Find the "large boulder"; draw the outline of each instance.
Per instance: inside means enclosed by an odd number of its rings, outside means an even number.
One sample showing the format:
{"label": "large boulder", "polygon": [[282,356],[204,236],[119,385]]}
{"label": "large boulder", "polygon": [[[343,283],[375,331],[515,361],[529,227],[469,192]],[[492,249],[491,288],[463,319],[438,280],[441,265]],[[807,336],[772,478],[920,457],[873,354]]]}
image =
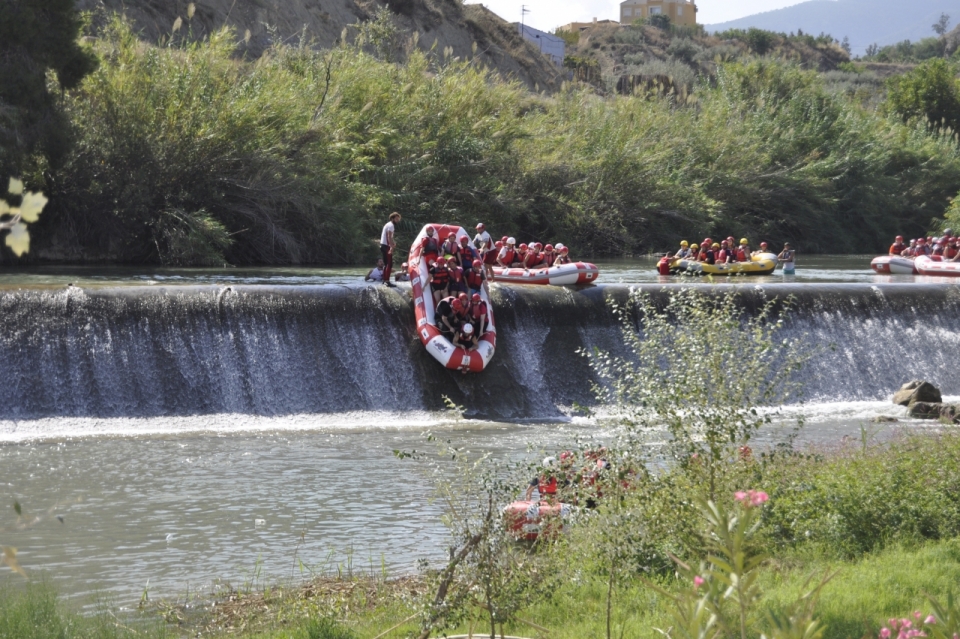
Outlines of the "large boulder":
{"label": "large boulder", "polygon": [[909,406],[917,402],[932,403],[942,403],[942,396],[940,390],[928,382],[919,380],[914,380],[903,385],[893,396],[893,403],[904,406]]}

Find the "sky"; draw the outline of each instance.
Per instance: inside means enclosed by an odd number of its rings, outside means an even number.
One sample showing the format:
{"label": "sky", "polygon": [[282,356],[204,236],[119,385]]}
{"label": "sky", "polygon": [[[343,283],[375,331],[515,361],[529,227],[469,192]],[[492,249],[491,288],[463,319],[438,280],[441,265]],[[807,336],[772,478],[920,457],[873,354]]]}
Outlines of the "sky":
{"label": "sky", "polygon": [[[521,5],[525,5],[530,12],[524,18],[527,24],[544,31],[551,31],[558,26],[576,21],[590,21],[594,18],[619,20],[619,0],[482,0],[482,4],[509,22],[520,22]],[[803,0],[697,0],[698,14],[698,22],[702,24],[714,24],[743,17],[757,13],[781,8],[797,4]],[[465,0],[470,4],[475,4],[477,0]]]}

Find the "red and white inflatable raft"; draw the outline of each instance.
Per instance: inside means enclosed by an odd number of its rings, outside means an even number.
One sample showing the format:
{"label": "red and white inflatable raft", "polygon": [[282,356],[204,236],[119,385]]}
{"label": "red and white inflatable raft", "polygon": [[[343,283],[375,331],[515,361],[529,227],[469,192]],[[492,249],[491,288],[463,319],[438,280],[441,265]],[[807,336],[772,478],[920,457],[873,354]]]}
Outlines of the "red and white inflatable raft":
{"label": "red and white inflatable raft", "polygon": [[565,520],[571,515],[572,507],[568,504],[555,502],[518,500],[505,507],[503,511],[504,521],[507,528],[515,538],[532,541],[537,539],[541,534],[548,535],[559,534],[563,528]]}
{"label": "red and white inflatable raft", "polygon": [[544,285],[570,285],[591,283],[597,280],[599,276],[599,270],[594,264],[581,262],[577,262],[545,268],[531,269],[494,267],[493,271],[496,281],[503,282]]}
{"label": "red and white inflatable raft", "polygon": [[918,274],[913,258],[891,255],[885,256],[878,256],[871,261],[871,268],[879,274]]}
{"label": "red and white inflatable raft", "polygon": [[462,227],[436,224],[427,224],[421,231],[412,244],[408,260],[408,269],[415,308],[416,326],[419,339],[430,354],[448,369],[470,372],[482,372],[492,358],[496,348],[496,333],[493,308],[485,287],[481,288],[480,297],[487,303],[488,315],[488,326],[476,349],[472,351],[456,346],[439,332],[435,324],[435,306],[429,282],[427,260],[421,260],[421,244],[426,235],[426,229],[432,226],[438,238],[445,238],[451,231],[456,234],[458,243],[461,237],[470,237]]}
{"label": "red and white inflatable raft", "polygon": [[960,262],[944,261],[940,261],[939,256],[917,256],[914,261],[917,270],[921,275],[944,276],[960,276]]}

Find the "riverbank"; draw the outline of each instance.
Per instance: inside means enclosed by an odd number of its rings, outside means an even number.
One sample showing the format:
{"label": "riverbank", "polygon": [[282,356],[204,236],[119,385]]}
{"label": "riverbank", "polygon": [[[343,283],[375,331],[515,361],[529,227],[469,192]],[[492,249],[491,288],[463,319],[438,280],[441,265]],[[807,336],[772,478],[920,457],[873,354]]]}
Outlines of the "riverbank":
{"label": "riverbank", "polygon": [[[905,435],[886,445],[853,442],[838,448],[811,447],[800,453],[777,453],[734,464],[718,491],[718,501],[731,502],[734,487],[753,487],[768,494],[755,544],[770,554],[759,575],[760,598],[750,621],[753,635],[764,628],[766,613],[785,610],[799,594],[826,574],[838,573],[823,589],[816,610],[829,638],[875,636],[888,619],[921,610],[925,617],[931,610],[926,594],[944,601],[960,577],[960,494],[955,473],[960,455],[960,435],[950,431],[935,434]],[[264,638],[375,637],[397,625],[383,637],[404,637],[417,628],[417,614],[424,599],[433,595],[429,576],[397,578],[368,573],[360,577],[325,577],[297,586],[270,585],[227,591],[214,598],[196,597],[153,603],[147,593],[140,613],[113,613],[83,620],[67,611],[46,588],[10,581],[0,593],[0,636],[39,638],[52,637],[214,636],[221,635]],[[602,564],[571,562],[580,530],[573,526],[568,541],[539,551],[561,578],[515,615],[522,620],[506,627],[510,633],[533,637],[548,636],[537,627],[549,629],[550,638],[604,637],[608,582]],[[619,637],[653,637],[672,624],[669,598],[642,582],[643,573],[670,593],[682,593],[691,586],[667,567],[651,565],[652,571],[625,574],[613,602],[613,623]],[[699,527],[697,511],[684,508],[667,527],[694,529]],[[345,630],[341,636],[322,629],[316,620],[325,618]],[[691,495],[698,485],[663,481]],[[28,618],[35,630],[18,634]],[[465,632],[471,625],[467,619],[459,628]],[[676,539],[660,539],[668,547]]]}

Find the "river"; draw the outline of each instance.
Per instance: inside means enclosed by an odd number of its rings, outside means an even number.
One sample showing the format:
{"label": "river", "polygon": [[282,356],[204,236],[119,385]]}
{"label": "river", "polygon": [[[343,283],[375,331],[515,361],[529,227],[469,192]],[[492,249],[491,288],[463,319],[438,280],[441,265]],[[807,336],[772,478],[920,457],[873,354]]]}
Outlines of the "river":
{"label": "river", "polygon": [[[327,571],[411,573],[419,559],[435,560],[445,554],[445,532],[431,498],[431,480],[417,463],[394,458],[393,450],[425,449],[424,431],[440,432],[460,445],[514,459],[554,452],[577,436],[610,437],[601,422],[577,415],[572,406],[591,403],[589,368],[576,349],[598,347],[616,352],[623,345],[608,305],[639,285],[655,296],[678,280],[655,275],[653,259],[601,263],[603,285],[577,289],[494,286],[493,297],[499,328],[498,351],[485,374],[466,377],[440,369],[416,341],[407,290],[363,285],[360,269],[139,269],[53,268],[0,272],[0,376],[6,389],[0,408],[0,480],[6,500],[41,518],[29,528],[17,531],[12,507],[0,519],[0,544],[18,547],[22,565],[33,574],[45,574],[63,593],[86,603],[98,592],[125,606],[136,602],[145,589],[153,598],[272,583]],[[785,418],[763,438],[775,442],[803,415],[802,442],[819,446],[932,426],[908,419],[887,398],[903,382],[919,376],[932,380],[948,394],[960,393],[960,375],[954,354],[960,349],[960,292],[950,279],[873,275],[866,257],[811,257],[799,261],[797,275],[742,279],[703,290],[736,286],[748,311],[772,296],[793,296],[796,304],[784,332],[803,339],[820,354],[804,373],[805,403],[787,407]],[[444,408],[444,395],[465,408],[467,419],[455,419]],[[899,417],[897,424],[873,424],[878,414]],[[0,584],[20,578],[2,570]]]}

